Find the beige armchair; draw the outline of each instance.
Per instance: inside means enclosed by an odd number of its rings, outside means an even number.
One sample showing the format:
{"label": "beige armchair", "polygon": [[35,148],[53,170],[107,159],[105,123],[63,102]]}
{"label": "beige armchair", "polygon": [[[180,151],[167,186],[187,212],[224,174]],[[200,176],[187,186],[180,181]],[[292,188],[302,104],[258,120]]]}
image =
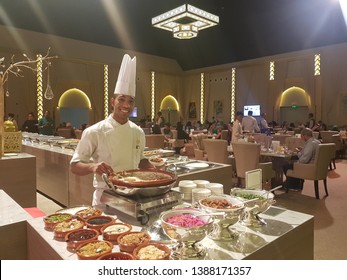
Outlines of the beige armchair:
{"label": "beige armchair", "polygon": [[165,146],[165,136],[161,134],[153,134],[149,135],[145,135],[145,137],[146,141],[145,146],[149,148],[164,148]]}
{"label": "beige armchair", "polygon": [[295,151],[295,148],[302,147],[304,144],[305,143],[303,139],[296,137],[289,137],[285,139],[285,144],[289,150],[294,151]]}
{"label": "beige armchair", "polygon": [[236,142],[232,143],[233,151],[235,157],[236,165],[236,171],[238,179],[238,184],[244,183],[245,176],[245,172],[259,168],[262,169],[263,177],[263,181],[269,180],[275,176],[275,173],[272,167],[272,162],[259,163],[261,145],[257,143]]}
{"label": "beige armchair", "polygon": [[207,135],[202,133],[200,134],[191,135],[191,137],[194,149],[195,159],[200,160],[206,160],[207,158],[204,147],[203,143],[203,139],[207,139]]}
{"label": "beige armchair", "polygon": [[231,159],[228,159],[229,154],[227,150],[228,143],[227,140],[217,139],[204,139],[203,142],[207,156],[208,161],[219,163],[227,164],[231,164]]}
{"label": "beige armchair", "polygon": [[319,193],[318,184],[319,180],[323,180],[326,195],[328,196],[327,183],[328,166],[335,153],[336,145],[333,143],[328,143],[326,144],[319,144],[318,151],[314,163],[310,164],[306,164],[295,162],[292,170],[287,170],[287,176],[307,180],[314,180],[315,196],[319,200]]}

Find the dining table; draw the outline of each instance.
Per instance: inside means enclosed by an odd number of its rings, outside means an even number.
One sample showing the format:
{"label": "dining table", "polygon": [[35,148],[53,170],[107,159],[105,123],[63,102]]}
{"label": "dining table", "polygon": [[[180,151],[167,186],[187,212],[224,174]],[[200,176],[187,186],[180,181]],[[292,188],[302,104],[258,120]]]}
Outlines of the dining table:
{"label": "dining table", "polygon": [[287,152],[281,151],[281,152],[269,150],[267,149],[262,149],[260,152],[260,161],[262,162],[266,162],[270,160],[272,163],[272,167],[275,172],[275,176],[272,180],[271,183],[271,187],[273,188],[283,184],[284,178],[283,180],[283,175],[284,175],[282,167],[286,162],[291,160],[292,157],[296,155],[296,153],[291,151],[285,151]]}

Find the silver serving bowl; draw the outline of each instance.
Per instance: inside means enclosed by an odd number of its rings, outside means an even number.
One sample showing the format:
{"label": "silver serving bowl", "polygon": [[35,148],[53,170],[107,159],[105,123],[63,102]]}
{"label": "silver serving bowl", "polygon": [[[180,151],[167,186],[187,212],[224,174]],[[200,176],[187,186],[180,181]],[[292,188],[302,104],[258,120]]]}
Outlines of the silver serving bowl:
{"label": "silver serving bowl", "polygon": [[[172,249],[172,259],[199,259],[204,258],[206,254],[206,249],[198,242],[203,240],[213,229],[214,218],[209,214],[203,211],[198,209],[188,208],[182,209],[175,209],[163,212],[160,216],[161,225],[163,229],[165,234],[172,240],[176,241],[177,245]],[[170,224],[167,220],[171,217],[177,215],[190,215],[199,217],[206,224],[199,226],[181,226]]]}
{"label": "silver serving bowl", "polygon": [[[228,195],[214,195],[207,198],[199,200],[199,207],[209,213],[213,214],[215,220],[214,227],[213,231],[208,235],[210,239],[217,240],[230,240],[234,239],[239,234],[234,230],[230,229],[230,227],[238,222],[243,211],[244,207],[244,203],[239,198]],[[226,205],[225,206],[225,201],[230,204]],[[216,208],[218,207],[224,207],[222,208]]]}
{"label": "silver serving bowl", "polygon": [[266,225],[266,221],[258,215],[263,213],[269,209],[276,201],[274,199],[274,194],[265,190],[252,190],[235,188],[231,190],[231,195],[240,199],[245,202],[245,209],[241,216],[241,224],[248,226],[254,226],[254,227]]}

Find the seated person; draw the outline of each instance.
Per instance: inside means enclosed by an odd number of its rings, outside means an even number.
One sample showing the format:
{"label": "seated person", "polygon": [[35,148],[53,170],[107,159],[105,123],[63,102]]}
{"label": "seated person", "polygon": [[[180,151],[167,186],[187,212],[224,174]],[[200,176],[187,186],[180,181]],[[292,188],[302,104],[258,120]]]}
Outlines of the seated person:
{"label": "seated person", "polygon": [[[320,141],[313,137],[312,129],[306,128],[301,131],[301,137],[305,143],[303,147],[297,147],[297,157],[292,157],[292,159],[297,159],[301,163],[308,164],[314,162]],[[299,179],[300,178],[287,177],[285,182],[283,184],[283,188],[298,191],[302,190],[303,186],[303,180]],[[287,169],[293,169],[293,162],[289,162],[284,164],[282,168],[285,175],[287,174]]]}
{"label": "seated person", "polygon": [[185,130],[184,132],[183,125],[181,122],[177,122],[176,128],[177,132],[177,139],[184,139],[185,144],[186,143],[191,139],[189,135]]}
{"label": "seated person", "polygon": [[153,125],[152,130],[152,134],[162,134],[161,131],[161,129],[159,125],[158,124],[154,124],[156,125]]}
{"label": "seated person", "polygon": [[171,130],[171,125],[170,123],[166,123],[164,124],[163,133],[165,137],[165,141],[168,142],[171,140],[169,139],[173,139],[173,132]]}

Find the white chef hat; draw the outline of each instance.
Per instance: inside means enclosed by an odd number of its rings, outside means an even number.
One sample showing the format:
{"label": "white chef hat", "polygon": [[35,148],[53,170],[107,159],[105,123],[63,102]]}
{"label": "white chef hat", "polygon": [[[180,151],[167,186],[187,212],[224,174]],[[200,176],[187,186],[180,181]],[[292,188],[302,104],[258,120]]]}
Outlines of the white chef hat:
{"label": "white chef hat", "polygon": [[131,58],[128,54],[124,54],[123,58],[115,88],[114,94],[120,94],[129,95],[135,97],[136,88],[135,84],[136,76],[136,58],[135,56],[132,60]]}

